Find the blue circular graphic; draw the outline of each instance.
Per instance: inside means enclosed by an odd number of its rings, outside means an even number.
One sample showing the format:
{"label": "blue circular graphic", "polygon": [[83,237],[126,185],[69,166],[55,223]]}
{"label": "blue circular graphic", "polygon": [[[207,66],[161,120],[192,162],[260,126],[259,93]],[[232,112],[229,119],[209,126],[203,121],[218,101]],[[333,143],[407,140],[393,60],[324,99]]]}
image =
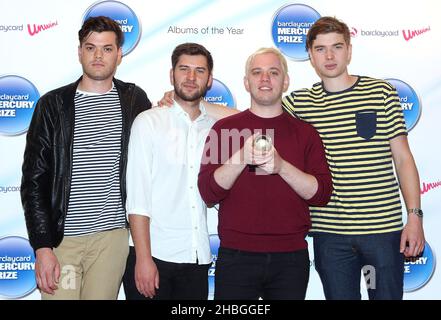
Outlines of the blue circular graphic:
{"label": "blue circular graphic", "polygon": [[406,258],[404,268],[404,292],[410,292],[419,289],[425,285],[430,279],[434,271],[435,267],[435,258],[433,254],[432,249],[426,241],[423,254],[421,257],[413,258]]}
{"label": "blue circular graphic", "polygon": [[141,26],[137,17],[133,10],[123,3],[116,1],[104,1],[93,5],[87,9],[84,15],[83,22],[89,17],[100,16],[107,16],[119,23],[124,34],[124,43],[122,47],[122,52],[123,56],[131,52],[137,45],[141,35]]}
{"label": "blue circular graphic", "polygon": [[30,293],[36,289],[35,271],[35,258],[33,250],[28,241],[21,237],[11,236],[0,239],[0,295],[9,298],[20,298]]}
{"label": "blue circular graphic", "polygon": [[235,104],[234,99],[230,91],[227,86],[220,81],[216,79],[213,79],[212,85],[210,89],[206,92],[206,94],[203,98],[208,102],[218,104],[220,104],[228,107],[235,108]]}
{"label": "blue circular graphic", "polygon": [[398,93],[400,99],[400,103],[403,110],[407,131],[410,131],[415,126],[419,119],[421,112],[421,105],[418,97],[416,93],[410,85],[401,80],[390,78],[392,79],[384,79],[395,87]]}
{"label": "blue circular graphic", "polygon": [[26,132],[29,126],[35,106],[40,96],[38,91],[34,85],[29,81],[22,77],[14,75],[9,75],[0,77],[0,133],[7,135],[17,135]]}
{"label": "blue circular graphic", "polygon": [[290,4],[279,9],[274,16],[272,26],[272,35],[273,41],[276,46],[283,54],[292,59],[298,61],[303,61],[309,59],[306,49],[306,34],[313,23],[320,18],[320,14],[312,8],[303,4]]}
{"label": "blue circular graphic", "polygon": [[210,246],[212,254],[212,263],[209,269],[209,298],[212,299],[214,295],[214,285],[215,273],[215,269],[218,253],[220,242],[219,238],[217,234],[213,234],[209,236]]}

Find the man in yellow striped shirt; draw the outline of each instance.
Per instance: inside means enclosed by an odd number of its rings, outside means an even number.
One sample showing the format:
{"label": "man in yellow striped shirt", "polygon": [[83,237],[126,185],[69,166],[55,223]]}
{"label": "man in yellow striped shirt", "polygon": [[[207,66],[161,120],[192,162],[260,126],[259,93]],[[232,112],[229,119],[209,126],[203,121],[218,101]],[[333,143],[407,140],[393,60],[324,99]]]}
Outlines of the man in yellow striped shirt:
{"label": "man in yellow striped shirt", "polygon": [[[396,90],[388,82],[363,76],[350,75],[347,69],[352,53],[349,30],[346,24],[332,17],[321,17],[309,30],[306,43],[311,63],[322,81],[311,88],[295,91],[283,99],[285,111],[313,125],[319,132],[325,146],[327,158],[333,178],[334,191],[328,206],[311,208],[312,227],[311,234],[314,238],[315,265],[321,279],[327,299],[360,299],[360,270],[365,273],[369,299],[403,299],[403,279],[404,257],[416,256],[422,252],[425,243],[422,222],[422,212],[420,208],[419,175],[407,139],[407,134],[403,115]],[[403,229],[401,204],[399,192],[400,187],[408,212],[407,222]],[[394,174],[394,164],[399,180],[399,185]]]}

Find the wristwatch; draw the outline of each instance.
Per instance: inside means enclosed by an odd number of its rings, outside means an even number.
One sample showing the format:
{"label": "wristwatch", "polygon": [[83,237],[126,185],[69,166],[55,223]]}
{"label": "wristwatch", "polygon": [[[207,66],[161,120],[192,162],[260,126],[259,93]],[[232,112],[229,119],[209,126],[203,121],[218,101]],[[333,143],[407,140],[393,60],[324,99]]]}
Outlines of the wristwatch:
{"label": "wristwatch", "polygon": [[412,209],[408,209],[407,212],[408,214],[413,213],[417,215],[418,217],[423,218],[423,211],[419,208],[410,208]]}

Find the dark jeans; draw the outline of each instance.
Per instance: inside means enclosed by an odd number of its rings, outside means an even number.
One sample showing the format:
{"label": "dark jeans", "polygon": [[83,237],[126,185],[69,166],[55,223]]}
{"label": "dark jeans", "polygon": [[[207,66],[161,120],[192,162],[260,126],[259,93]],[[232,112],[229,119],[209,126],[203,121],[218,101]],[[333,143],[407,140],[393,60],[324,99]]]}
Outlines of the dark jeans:
{"label": "dark jeans", "polygon": [[[153,300],[206,300],[208,297],[208,270],[211,264],[201,265],[190,263],[176,263],[168,262],[153,258],[158,269],[160,282],[155,296]],[[135,249],[131,245],[123,280],[124,290],[127,300],[151,300],[140,294],[136,287],[134,273],[136,260]]]}
{"label": "dark jeans", "polygon": [[400,243],[401,231],[388,233],[369,235],[360,235],[352,236],[318,233],[314,235],[314,246],[315,266],[322,282],[326,299],[335,300],[361,300],[360,292],[361,272],[363,270],[370,300],[402,300],[403,292],[404,262],[404,256],[400,252]]}
{"label": "dark jeans", "polygon": [[220,300],[237,299],[254,300],[259,298],[273,300],[277,299],[281,300],[284,299],[301,300],[305,298],[306,291],[309,278],[310,263],[307,249],[285,253],[259,253],[236,250],[220,247],[218,253],[215,272],[215,287],[214,300]]}

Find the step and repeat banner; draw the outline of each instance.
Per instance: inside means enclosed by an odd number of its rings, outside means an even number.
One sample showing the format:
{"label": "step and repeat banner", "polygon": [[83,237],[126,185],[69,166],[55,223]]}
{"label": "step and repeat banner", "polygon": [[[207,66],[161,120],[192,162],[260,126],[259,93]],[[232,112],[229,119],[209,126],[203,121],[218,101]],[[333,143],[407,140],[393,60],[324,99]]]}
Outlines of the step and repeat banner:
{"label": "step and repeat banner", "polygon": [[[388,80],[397,88],[409,132],[409,140],[420,174],[425,233],[427,242],[423,256],[405,262],[405,299],[441,299],[441,271],[435,268],[437,253],[441,252],[441,172],[440,168],[441,148],[441,67],[440,59],[441,45],[441,4],[436,0],[359,1],[341,0],[280,1],[276,0],[208,1],[185,0],[179,1],[164,0],[155,2],[134,0],[114,1],[0,0],[0,206],[0,299],[40,299],[34,277],[35,259],[33,251],[29,246],[20,198],[21,165],[27,129],[38,98],[50,90],[76,80],[82,73],[77,54],[78,41],[77,33],[84,19],[90,16],[107,15],[119,21],[125,36],[124,57],[115,77],[125,81],[134,82],[146,91],[151,101],[155,104],[171,86],[169,82],[170,56],[176,45],[185,42],[198,42],[210,50],[214,58],[214,85],[206,95],[207,100],[243,110],[249,107],[249,96],[243,86],[244,65],[247,57],[258,48],[272,46],[278,47],[288,60],[291,79],[290,91],[310,86],[319,80],[309,62],[304,46],[304,39],[310,25],[321,16],[335,16],[348,24],[352,34],[353,56],[349,70],[351,74],[364,75]],[[310,237],[308,240],[310,247],[311,275],[306,299],[324,299],[322,288],[315,269]],[[219,242],[217,235],[217,212],[214,207],[208,213],[211,247],[215,261]],[[210,298],[213,292],[214,263],[210,271]],[[119,298],[124,299],[122,291]]]}

